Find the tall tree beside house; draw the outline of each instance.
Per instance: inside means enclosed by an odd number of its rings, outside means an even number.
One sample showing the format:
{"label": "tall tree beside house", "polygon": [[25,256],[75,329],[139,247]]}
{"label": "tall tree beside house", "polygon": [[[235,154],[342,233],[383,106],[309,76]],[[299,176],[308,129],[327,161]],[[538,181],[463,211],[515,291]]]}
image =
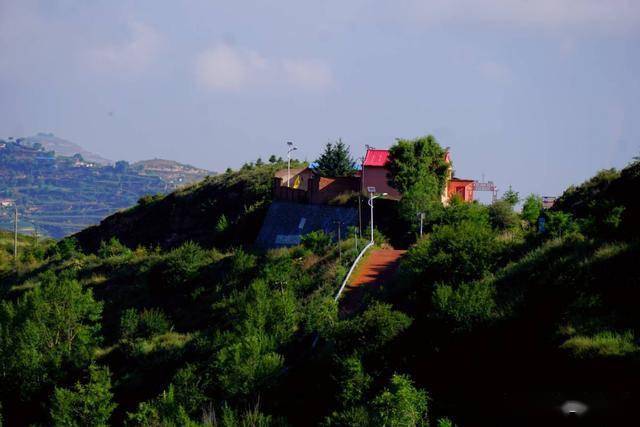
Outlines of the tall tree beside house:
{"label": "tall tree beside house", "polygon": [[335,177],[350,176],[354,174],[355,163],[352,157],[351,158],[349,147],[340,140],[339,138],[335,143],[327,143],[324,151],[320,157],[316,160],[317,165],[316,170],[321,176],[330,177]]}
{"label": "tall tree beside house", "polygon": [[403,195],[399,205],[400,216],[409,224],[415,224],[416,213],[425,212],[428,217],[437,210],[433,208],[440,205],[440,198],[446,183],[450,165],[445,160],[446,153],[433,136],[430,135],[410,140],[398,139],[395,145],[391,147],[388,167],[390,174],[390,185],[400,191]]}

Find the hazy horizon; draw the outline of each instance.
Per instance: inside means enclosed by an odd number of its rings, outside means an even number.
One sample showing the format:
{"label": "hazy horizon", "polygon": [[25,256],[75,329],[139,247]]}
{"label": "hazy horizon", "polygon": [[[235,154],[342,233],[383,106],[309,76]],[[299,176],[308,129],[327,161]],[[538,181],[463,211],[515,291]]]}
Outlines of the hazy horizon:
{"label": "hazy horizon", "polygon": [[633,119],[640,115],[640,3],[625,1],[542,0],[537,2],[488,1],[369,1],[306,3],[285,1],[272,6],[260,1],[239,4],[199,0],[186,0],[169,5],[148,1],[14,1],[0,0],[0,135],[18,137],[50,132],[110,159],[133,161],[158,157],[175,160],[218,172],[272,154],[285,157],[285,141],[295,141],[300,159],[314,160],[327,142],[342,138],[356,157],[363,155],[365,143],[380,148],[391,146],[395,139],[433,134],[443,146],[450,146],[456,171],[460,177],[493,180],[503,191],[510,185],[522,194],[559,195],[566,186],[579,183],[600,169],[623,166],[640,153],[640,125]]}

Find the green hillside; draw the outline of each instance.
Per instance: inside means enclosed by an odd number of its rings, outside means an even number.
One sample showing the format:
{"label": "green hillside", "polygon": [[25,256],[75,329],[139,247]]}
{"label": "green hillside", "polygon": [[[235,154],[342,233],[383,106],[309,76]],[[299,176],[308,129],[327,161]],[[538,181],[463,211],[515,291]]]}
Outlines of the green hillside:
{"label": "green hillside", "polygon": [[[6,267],[0,277],[0,392],[1,412],[7,425],[51,424],[64,425],[270,426],[274,425],[375,426],[563,425],[562,403],[569,400],[583,401],[590,409],[583,425],[625,425],[640,399],[635,387],[640,379],[640,322],[635,305],[640,293],[638,217],[630,195],[637,189],[638,161],[623,170],[608,172],[605,186],[590,181],[565,193],[553,210],[543,212],[535,195],[527,199],[522,215],[513,211],[514,197],[485,206],[454,201],[447,207],[432,204],[424,238],[413,240],[393,281],[365,293],[361,310],[342,316],[333,297],[356,254],[353,241],[343,241],[340,248],[321,232],[307,235],[300,246],[257,253],[250,247],[270,197],[272,171],[282,165],[248,165],[161,198],[151,198],[47,249],[43,255],[18,268]],[[545,231],[536,230],[538,215],[545,218]]]}
{"label": "green hillside", "polygon": [[[200,179],[207,175],[206,171],[174,162],[158,161],[140,162],[131,166],[122,160],[114,165],[105,165],[86,160],[79,154],[64,157],[44,147],[48,146],[68,150],[80,147],[67,141],[55,139],[55,145],[47,136],[5,141],[0,140],[0,201],[7,199],[18,202],[21,218],[20,229],[25,232],[36,227],[40,233],[56,238],[67,236],[96,223],[118,210],[132,206],[143,196],[162,194]],[[7,228],[11,225],[11,212],[0,208],[0,226]]]}

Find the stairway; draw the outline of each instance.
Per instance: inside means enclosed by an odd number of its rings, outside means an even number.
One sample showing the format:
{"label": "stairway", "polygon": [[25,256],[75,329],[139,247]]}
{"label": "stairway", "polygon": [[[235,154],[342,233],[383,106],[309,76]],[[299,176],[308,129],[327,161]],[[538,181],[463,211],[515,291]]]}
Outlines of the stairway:
{"label": "stairway", "polygon": [[367,290],[384,284],[392,278],[398,267],[401,258],[407,250],[387,249],[374,249],[369,254],[361,264],[347,285],[340,304],[340,311],[342,315],[347,315],[356,311],[360,308],[363,296]]}

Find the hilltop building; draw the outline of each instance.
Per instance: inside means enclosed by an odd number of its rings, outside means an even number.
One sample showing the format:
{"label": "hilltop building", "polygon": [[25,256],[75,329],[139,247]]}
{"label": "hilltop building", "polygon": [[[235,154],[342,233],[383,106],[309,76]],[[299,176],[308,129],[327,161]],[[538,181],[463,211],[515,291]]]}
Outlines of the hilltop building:
{"label": "hilltop building", "polygon": [[[288,172],[286,168],[276,172],[274,178],[274,197],[279,200],[317,204],[325,204],[343,194],[360,192],[366,195],[371,191],[378,193],[387,193],[387,199],[400,200],[402,196],[400,192],[389,184],[389,150],[368,148],[363,162],[361,171],[357,171],[353,176],[345,177],[329,178],[320,176],[311,167],[291,168],[289,182],[287,182]],[[442,195],[442,201],[445,205],[452,197],[457,196],[466,202],[474,201],[475,180],[458,178],[453,175],[453,171],[450,166],[448,179]],[[451,163],[450,154],[447,150],[445,159],[447,163]]]}

